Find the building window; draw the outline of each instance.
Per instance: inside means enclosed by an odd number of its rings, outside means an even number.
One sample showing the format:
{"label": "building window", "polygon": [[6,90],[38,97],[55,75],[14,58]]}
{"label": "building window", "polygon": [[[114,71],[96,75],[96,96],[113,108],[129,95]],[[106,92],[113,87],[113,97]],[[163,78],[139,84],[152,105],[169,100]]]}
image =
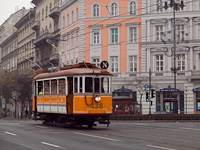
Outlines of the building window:
{"label": "building window", "polygon": [[42,9],[42,21],[44,18],[44,9]]}
{"label": "building window", "polygon": [[163,55],[156,55],[156,71],[163,71]]}
{"label": "building window", "polygon": [[136,43],[137,41],[137,27],[131,27],[129,28],[130,38],[130,42],[132,43]]}
{"label": "building window", "polygon": [[63,29],[65,26],[65,16],[63,16]]}
{"label": "building window", "polygon": [[161,41],[162,37],[163,27],[162,25],[157,25],[155,26],[156,30],[156,41]]}
{"label": "building window", "polygon": [[111,43],[113,44],[118,43],[119,35],[118,28],[112,28],[111,31]]}
{"label": "building window", "polygon": [[78,18],[79,14],[79,10],[80,9],[76,8],[76,21],[77,21],[79,17]]}
{"label": "building window", "polygon": [[46,5],[46,17],[47,19],[48,11],[48,7]]}
{"label": "building window", "polygon": [[177,30],[176,28],[177,32],[177,40],[180,41],[184,41],[185,40],[184,37],[184,24],[180,24],[178,25],[177,26]]}
{"label": "building window", "polygon": [[100,31],[98,29],[94,29],[93,31],[92,29],[93,37],[93,44],[99,44],[100,42]]}
{"label": "building window", "polygon": [[200,38],[200,22],[198,25],[198,30],[199,40]]}
{"label": "building window", "polygon": [[74,33],[71,33],[71,49],[75,48],[74,47]]}
{"label": "building window", "polygon": [[99,10],[99,5],[98,4],[94,4],[93,7],[93,17],[99,17],[99,13],[100,15]]}
{"label": "building window", "polygon": [[115,73],[118,72],[118,56],[111,56],[111,72]]}
{"label": "building window", "polygon": [[92,59],[92,63],[99,67],[100,65],[100,61],[99,57],[95,57],[93,58]]}
{"label": "building window", "polygon": [[136,2],[132,1],[130,4],[130,16],[132,14],[136,14],[136,10],[137,6],[136,8]]}
{"label": "building window", "polygon": [[118,11],[117,2],[116,4],[115,2],[111,4],[111,15],[113,16],[117,16],[118,15]]}
{"label": "building window", "polygon": [[137,56],[129,56],[129,65],[130,63],[129,71],[132,72],[137,72]]}
{"label": "building window", "polygon": [[162,0],[157,0],[156,4],[157,10],[157,12],[163,12],[163,4]]}
{"label": "building window", "polygon": [[74,11],[72,11],[71,14],[71,23],[75,22],[74,21]]}
{"label": "building window", "polygon": [[178,63],[177,61],[178,67],[180,67],[180,70],[183,71],[185,70],[185,55],[179,55],[178,57],[178,61],[177,59]]}
{"label": "building window", "polygon": [[69,24],[69,14],[67,14],[67,27]]}
{"label": "building window", "polygon": [[80,32],[76,31],[76,46],[80,45],[79,44],[79,33]]}

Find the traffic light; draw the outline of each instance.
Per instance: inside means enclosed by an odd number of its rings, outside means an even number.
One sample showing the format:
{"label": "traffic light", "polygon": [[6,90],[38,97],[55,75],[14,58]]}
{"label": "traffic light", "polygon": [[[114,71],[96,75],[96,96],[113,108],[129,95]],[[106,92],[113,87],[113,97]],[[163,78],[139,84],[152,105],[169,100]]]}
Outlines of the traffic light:
{"label": "traffic light", "polygon": [[150,100],[149,96],[149,92],[146,92],[146,101],[148,102]]}
{"label": "traffic light", "polygon": [[155,89],[151,89],[151,98],[154,98],[155,96]]}

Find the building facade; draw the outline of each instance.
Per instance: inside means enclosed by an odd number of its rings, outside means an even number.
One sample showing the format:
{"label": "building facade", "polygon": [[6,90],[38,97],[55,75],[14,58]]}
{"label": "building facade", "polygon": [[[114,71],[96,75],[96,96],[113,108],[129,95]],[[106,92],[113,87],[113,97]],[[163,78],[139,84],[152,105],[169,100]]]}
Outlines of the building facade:
{"label": "building facade", "polygon": [[[15,51],[17,47],[17,43],[15,42],[13,43],[13,36],[15,37],[17,34],[15,33],[17,29],[14,26],[14,24],[22,18],[28,11],[27,9],[23,8],[22,9],[16,12],[9,17],[0,27],[0,59],[1,57],[0,61],[1,67],[0,73],[2,70],[2,69],[11,70],[14,68],[12,67],[16,68],[17,62],[17,60],[13,58],[10,61],[9,58],[11,57],[7,56],[8,54],[9,56],[11,52],[13,55],[13,51]],[[9,44],[9,41],[10,39],[12,44]],[[4,59],[6,62],[3,61]],[[15,57],[17,56],[12,56]],[[6,57],[10,57],[8,58]],[[2,62],[2,65],[1,63]]]}
{"label": "building facade", "polygon": [[[32,25],[32,29],[35,30],[36,34],[36,39],[34,40],[35,50],[35,57],[34,61],[38,64],[44,69],[54,66],[58,66],[59,62],[60,47],[59,46],[60,37],[59,18],[59,11],[58,9],[60,4],[60,0],[32,0],[32,3],[35,4],[35,19]],[[35,68],[37,68],[37,65],[35,65]]]}
{"label": "building facade", "polygon": [[[156,97],[152,99],[153,103],[152,110],[155,111],[173,111],[174,107],[174,100],[172,92],[176,85],[176,89],[178,94],[177,98],[178,112],[188,114],[199,113],[200,111],[199,91],[200,83],[199,77],[200,73],[200,67],[199,69],[200,61],[200,35],[200,1],[184,1],[185,6],[183,10],[179,9],[175,12],[176,46],[176,50],[174,53],[174,36],[173,38],[174,29],[173,10],[170,6],[166,11],[164,8],[165,2],[164,0],[143,0],[142,6],[144,16],[142,16],[142,72],[148,72],[150,68],[152,72],[152,81],[153,87],[156,91]],[[143,102],[144,106],[143,111],[144,113],[148,113],[149,108],[144,99]],[[175,78],[173,68],[175,67],[178,69]],[[171,1],[166,1],[169,5],[170,2]]]}
{"label": "building facade", "polygon": [[[60,44],[63,52],[65,54],[63,58],[65,65],[69,65],[84,61],[96,64],[98,66],[100,65],[101,61],[105,60],[109,62],[109,66],[108,70],[114,75],[113,84],[113,91],[119,89],[125,84],[129,85],[128,80],[124,82],[124,78],[127,78],[137,76],[138,72],[141,72],[142,67],[141,56],[141,12],[141,0],[129,0],[125,1],[117,0],[108,0],[104,1],[100,0],[92,0],[89,2],[86,0],[63,0],[61,6],[60,10],[61,30],[61,38],[64,39]],[[118,103],[114,103],[113,108],[118,108],[122,105],[121,103],[125,98],[115,93],[116,101]],[[137,109],[138,104],[137,103],[135,94],[129,94],[127,100],[136,103],[135,108]],[[131,90],[135,91],[136,89],[133,85]],[[125,104],[123,104],[122,109],[125,110]],[[130,96],[135,95],[135,98]],[[133,107],[132,105],[126,107]]]}
{"label": "building facade", "polygon": [[33,9],[29,9],[31,10],[15,24],[16,29],[17,27],[18,39],[18,61],[17,66],[19,70],[29,69],[33,67],[34,63],[32,61],[34,60],[35,56],[34,40],[36,39],[35,31],[33,30],[32,29],[32,24],[34,20],[35,16],[35,12]]}

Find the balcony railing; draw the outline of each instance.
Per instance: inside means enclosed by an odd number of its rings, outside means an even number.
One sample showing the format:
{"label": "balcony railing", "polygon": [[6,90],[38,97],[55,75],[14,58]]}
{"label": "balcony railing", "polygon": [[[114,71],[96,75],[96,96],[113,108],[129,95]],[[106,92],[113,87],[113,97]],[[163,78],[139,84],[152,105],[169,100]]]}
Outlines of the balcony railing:
{"label": "balcony railing", "polygon": [[35,46],[36,45],[44,41],[46,41],[46,39],[48,39],[52,38],[52,33],[49,33],[48,30],[43,31],[45,32],[41,32],[39,36],[37,36],[37,37],[34,41]]}
{"label": "balcony railing", "polygon": [[54,7],[54,8],[50,10],[50,12],[49,16],[54,19],[58,17],[59,17],[59,7]]}

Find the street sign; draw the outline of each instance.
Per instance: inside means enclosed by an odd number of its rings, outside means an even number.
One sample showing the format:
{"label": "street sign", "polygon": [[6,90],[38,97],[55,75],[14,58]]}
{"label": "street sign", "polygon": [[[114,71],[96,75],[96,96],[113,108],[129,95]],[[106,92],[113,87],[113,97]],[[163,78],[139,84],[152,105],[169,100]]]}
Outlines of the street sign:
{"label": "street sign", "polygon": [[109,63],[107,61],[103,61],[100,63],[100,67],[103,69],[107,69],[109,67]]}
{"label": "street sign", "polygon": [[5,108],[5,103],[6,105],[4,97],[2,100],[2,108]]}
{"label": "street sign", "polygon": [[144,84],[144,88],[148,88],[150,87],[146,84],[145,86]]}

